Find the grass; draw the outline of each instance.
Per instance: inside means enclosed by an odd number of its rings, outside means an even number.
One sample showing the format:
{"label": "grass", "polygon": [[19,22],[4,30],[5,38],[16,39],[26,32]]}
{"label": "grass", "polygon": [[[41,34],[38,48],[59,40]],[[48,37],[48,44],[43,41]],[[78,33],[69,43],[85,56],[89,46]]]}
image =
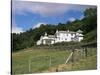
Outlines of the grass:
{"label": "grass", "polygon": [[[33,73],[48,72],[55,72],[57,68],[59,72],[60,71],[67,71],[82,70],[87,70],[96,69],[96,60],[97,62],[96,57],[97,59],[96,54],[96,48],[88,48],[88,56],[86,57],[84,56],[84,52],[80,54],[78,54],[80,53],[76,51],[74,54],[74,61],[72,64],[71,59],[68,64],[64,64],[67,58],[71,52],[70,50],[51,50],[53,49],[49,50],[40,48],[42,49],[30,48],[28,49],[27,49],[17,52],[12,53],[12,73],[14,74],[18,74]],[[31,63],[30,66],[31,66],[29,71],[29,59]]]}

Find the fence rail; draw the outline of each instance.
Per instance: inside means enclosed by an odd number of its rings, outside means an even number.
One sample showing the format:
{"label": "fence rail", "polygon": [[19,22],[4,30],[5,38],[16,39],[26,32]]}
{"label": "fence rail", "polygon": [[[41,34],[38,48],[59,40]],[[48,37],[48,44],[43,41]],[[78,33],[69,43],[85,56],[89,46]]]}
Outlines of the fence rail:
{"label": "fence rail", "polygon": [[[92,48],[86,48],[88,47],[84,48],[74,49],[70,50],[70,54],[69,55],[68,54],[66,58],[66,54],[64,57],[59,58],[51,56],[42,56],[34,57],[30,59],[29,60],[29,72],[34,72],[37,70],[33,71],[33,68],[35,68],[37,64],[38,66],[41,65],[40,69],[39,68],[40,72],[42,71],[44,67],[47,67],[43,70],[47,70],[51,67],[57,67],[55,70],[55,71],[59,71],[58,70],[57,68],[59,68],[57,66],[61,64],[66,64],[73,63],[75,65],[74,63],[80,61],[80,59],[85,59],[89,56],[95,55],[93,53],[93,52]],[[38,63],[33,63],[36,62]],[[38,61],[40,62],[37,62]],[[41,61],[41,64],[40,63]]]}

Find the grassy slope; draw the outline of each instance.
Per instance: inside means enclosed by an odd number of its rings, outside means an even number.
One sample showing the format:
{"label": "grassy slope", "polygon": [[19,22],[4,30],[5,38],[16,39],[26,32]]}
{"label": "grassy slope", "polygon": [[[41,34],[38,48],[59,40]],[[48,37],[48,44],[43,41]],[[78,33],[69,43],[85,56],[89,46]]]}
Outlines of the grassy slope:
{"label": "grassy slope", "polygon": [[[12,53],[12,69],[13,73],[19,74],[26,73],[46,72],[53,72],[51,71],[53,67],[54,71],[53,69],[54,73],[56,70],[55,70],[56,68],[61,69],[58,71],[64,71],[79,70],[92,69],[96,69],[96,49],[88,49],[89,53],[88,51],[88,57],[86,58],[81,55],[82,56],[77,56],[77,52],[75,55],[75,56],[80,57],[80,60],[74,62],[74,66],[70,61],[69,63],[65,65],[64,62],[65,64],[66,59],[70,53],[70,51],[62,51],[46,50],[47,49],[43,50],[44,49],[36,50],[37,49],[33,50],[30,48],[31,49],[23,50],[18,52]],[[31,59],[31,72],[29,72],[29,69],[28,60]],[[51,58],[51,66],[50,63],[50,58],[48,57],[44,57],[46,56],[50,56]],[[90,51],[91,50],[93,51]]]}
{"label": "grassy slope", "polygon": [[[12,54],[12,60],[13,58],[12,63],[13,68],[12,66],[13,73],[29,73],[28,68],[28,61],[31,57],[31,60],[33,65],[31,66],[35,67],[35,69],[35,71],[33,67],[32,69],[31,67],[31,69],[34,70],[34,71],[31,72],[41,72],[41,70],[46,69],[50,68],[49,67],[49,58],[45,58],[44,56],[53,56],[51,58],[53,63],[54,61],[56,64],[56,65],[57,65],[64,62],[66,60],[64,58],[68,56],[69,52],[63,51],[52,51],[44,50],[40,49],[42,50],[33,50],[35,51],[30,50],[26,51],[22,51],[15,53]],[[55,65],[54,63],[53,65],[52,63],[51,66],[54,65]],[[43,64],[44,62],[46,64]],[[43,67],[45,66],[46,68]],[[41,65],[45,65],[43,66]],[[39,57],[41,58],[38,58]],[[44,60],[45,59],[47,60]],[[35,61],[37,62],[34,62]],[[39,68],[40,67],[42,68]]]}

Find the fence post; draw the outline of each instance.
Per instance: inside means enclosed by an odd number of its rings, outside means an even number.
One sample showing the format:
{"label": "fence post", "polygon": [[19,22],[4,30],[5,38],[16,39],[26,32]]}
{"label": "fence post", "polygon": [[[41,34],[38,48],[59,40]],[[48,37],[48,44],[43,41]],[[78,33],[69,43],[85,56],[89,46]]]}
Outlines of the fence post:
{"label": "fence post", "polygon": [[73,54],[72,55],[72,64],[74,61],[74,49],[72,49]]}
{"label": "fence post", "polygon": [[31,71],[31,59],[28,60],[29,70],[29,74]]}
{"label": "fence post", "polygon": [[72,69],[73,71],[74,62],[73,64],[74,60],[74,49],[72,49],[73,54],[72,55]]}
{"label": "fence post", "polygon": [[85,57],[87,57],[87,48],[85,48]]}
{"label": "fence post", "polygon": [[48,57],[50,57],[49,66],[50,68],[51,66],[51,56]]}
{"label": "fence post", "polygon": [[72,51],[71,53],[67,59],[65,63],[66,65],[71,57],[72,57],[73,53]]}

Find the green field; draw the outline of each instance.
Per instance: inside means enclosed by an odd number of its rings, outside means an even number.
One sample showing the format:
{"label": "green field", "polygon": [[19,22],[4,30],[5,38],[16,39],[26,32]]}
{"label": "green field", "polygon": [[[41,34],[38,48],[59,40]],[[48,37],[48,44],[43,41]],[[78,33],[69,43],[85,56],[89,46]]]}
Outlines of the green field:
{"label": "green field", "polygon": [[90,48],[86,49],[88,50],[87,54],[88,54],[86,58],[85,55],[83,51],[81,50],[83,49],[79,49],[79,51],[75,51],[74,54],[74,60],[72,63],[71,58],[67,64],[65,64],[66,59],[67,59],[71,52],[72,51],[68,49],[66,50],[61,50],[49,49],[49,50],[45,48],[46,49],[42,48],[38,49],[39,48],[27,48],[29,49],[20,50],[22,51],[12,53],[12,73],[14,74],[18,74],[33,73],[48,72],[64,71],[68,71],[81,70],[87,70],[96,69],[97,67],[97,55],[96,57],[97,53],[96,48]]}

